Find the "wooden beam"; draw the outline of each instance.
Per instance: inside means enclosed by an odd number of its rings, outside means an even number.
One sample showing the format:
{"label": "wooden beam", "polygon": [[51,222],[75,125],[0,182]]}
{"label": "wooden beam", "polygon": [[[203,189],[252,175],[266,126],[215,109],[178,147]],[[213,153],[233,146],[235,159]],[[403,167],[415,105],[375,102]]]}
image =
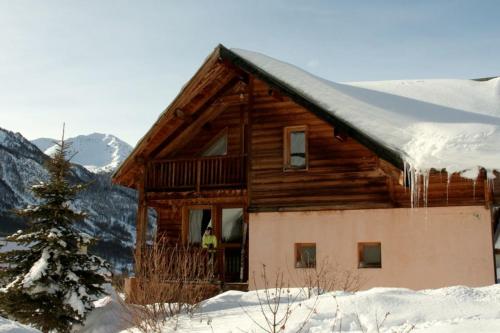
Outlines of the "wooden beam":
{"label": "wooden beam", "polygon": [[323,202],[312,202],[304,205],[300,204],[296,204],[289,206],[267,206],[269,205],[261,206],[251,206],[247,209],[250,213],[255,212],[284,212],[291,211],[289,212],[300,211],[309,211],[332,210],[345,210],[368,209],[375,209],[394,208],[390,203],[379,203],[371,202],[366,202],[359,202],[339,204],[327,204]]}
{"label": "wooden beam", "polygon": [[251,140],[252,136],[252,114],[254,98],[254,77],[250,75],[248,86],[247,85],[248,93],[248,102],[246,108],[246,118],[247,122],[246,126],[246,130],[244,134],[244,140],[246,155],[246,172],[247,180],[246,184],[247,188],[247,199],[248,203],[251,203],[252,176],[252,144]]}
{"label": "wooden beam", "polygon": [[[129,173],[134,173],[138,166],[134,161],[133,157],[140,154],[145,154],[149,155],[151,145],[168,130],[166,128],[171,122],[175,122],[175,116],[172,111],[178,108],[183,109],[191,99],[202,91],[215,80],[213,78],[222,78],[226,80],[235,75],[234,71],[220,63],[219,51],[220,47],[217,47],[214,51],[205,61],[190,80],[184,86],[181,91],[164,111],[142,139],[141,139],[127,159],[123,162],[115,172],[113,176],[113,182],[122,184],[127,183],[134,177]],[[174,129],[179,125],[176,123]]]}
{"label": "wooden beam", "polygon": [[135,255],[135,259],[136,273],[140,270],[142,266],[142,259],[146,243],[146,236],[148,217],[148,213],[147,202],[146,197],[145,186],[146,169],[144,163],[141,167],[142,169],[138,178],[136,187],[138,191],[138,207],[136,219],[136,238]]}
{"label": "wooden beam", "polygon": [[190,138],[201,130],[206,123],[211,121],[214,119],[228,107],[224,104],[214,104],[209,108],[202,114],[187,128],[177,134],[164,148],[161,152],[161,156],[157,157],[162,157],[166,156],[175,150],[181,147],[188,142]]}
{"label": "wooden beam", "polygon": [[378,161],[379,167],[386,175],[394,180],[399,183],[401,177],[402,171],[383,159],[379,158]]}
{"label": "wooden beam", "polygon": [[[161,143],[154,149],[150,155],[150,159],[156,157],[161,153],[164,157],[173,150],[171,146],[176,146],[180,141],[178,138],[182,136],[185,141],[187,138],[186,132],[190,135],[194,132],[188,128],[191,127],[198,130],[202,127],[201,126],[213,118],[206,115],[207,111],[214,110],[215,103],[220,97],[226,93],[239,81],[239,77],[234,77],[225,84],[200,107],[195,113],[190,115],[192,120],[191,122],[188,122],[178,128],[169,135],[167,135]],[[169,146],[168,150],[164,149]]]}

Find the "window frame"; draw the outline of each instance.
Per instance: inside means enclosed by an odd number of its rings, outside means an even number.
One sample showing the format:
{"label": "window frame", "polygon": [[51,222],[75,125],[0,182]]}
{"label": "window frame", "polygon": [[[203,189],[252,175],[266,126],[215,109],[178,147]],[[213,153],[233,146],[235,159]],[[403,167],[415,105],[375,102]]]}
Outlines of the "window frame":
{"label": "window frame", "polygon": [[[181,232],[182,242],[184,246],[193,246],[189,244],[189,229],[190,225],[189,216],[189,210],[210,210],[211,214],[212,224],[212,230],[214,235],[218,236],[219,229],[215,220],[217,211],[213,205],[188,205],[183,207],[182,208],[182,221]],[[200,246],[201,248],[201,243]]]}
{"label": "window frame", "polygon": [[[242,219],[242,225],[243,231],[245,227],[246,220],[245,215],[246,210],[244,206],[245,205],[241,205],[235,204],[233,205],[221,205],[218,210],[219,210],[217,213],[220,220],[218,228],[219,231],[220,229],[220,240],[221,246],[224,245],[225,247],[229,247],[240,246],[240,244],[243,244],[244,240],[242,239],[243,240],[239,243],[229,242],[223,242],[222,236],[223,220],[223,210],[226,209],[239,209],[241,208],[243,212]],[[244,231],[242,236],[243,238],[244,236]]]}
{"label": "window frame", "polygon": [[[284,127],[283,132],[283,171],[307,171],[309,167],[309,159],[308,138],[309,134],[308,133],[308,125],[301,125],[297,126],[290,126]],[[295,167],[291,165],[291,132],[304,132],[305,140],[304,138],[305,146],[305,167]]]}
{"label": "window frame", "polygon": [[[377,241],[373,241],[369,242],[358,242],[358,269],[381,269],[382,267],[382,249],[381,242]],[[373,246],[377,244],[380,249],[380,261],[378,265],[370,264],[368,265],[364,263],[364,251],[365,246]]]}
{"label": "window frame", "polygon": [[[221,130],[206,143],[202,148],[197,155],[199,156],[197,157],[202,157],[223,156],[227,156],[229,151],[229,131],[228,127],[226,127]],[[225,136],[226,138],[226,150],[225,154],[221,155],[214,155],[204,156],[204,153],[210,148],[219,140]]]}
{"label": "window frame", "polygon": [[[317,247],[316,243],[315,243],[309,242],[311,243],[294,243],[294,267],[297,269],[314,269],[316,268],[317,258]],[[302,265],[301,254],[300,250],[307,247],[314,247],[315,253],[314,264],[312,265]]]}

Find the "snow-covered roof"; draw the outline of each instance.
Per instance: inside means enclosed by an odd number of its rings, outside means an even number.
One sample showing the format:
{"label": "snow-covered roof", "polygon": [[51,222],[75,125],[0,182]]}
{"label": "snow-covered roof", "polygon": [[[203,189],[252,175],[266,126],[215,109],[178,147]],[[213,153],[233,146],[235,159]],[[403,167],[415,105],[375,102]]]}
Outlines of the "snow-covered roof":
{"label": "snow-covered roof", "polygon": [[282,83],[358,131],[399,155],[403,161],[416,170],[422,172],[431,169],[446,169],[449,173],[466,171],[463,176],[474,178],[480,167],[490,170],[500,170],[500,78],[483,81],[447,79],[337,83],[318,77],[295,66],[258,53],[239,49],[231,49],[232,52],[254,66],[260,71]]}

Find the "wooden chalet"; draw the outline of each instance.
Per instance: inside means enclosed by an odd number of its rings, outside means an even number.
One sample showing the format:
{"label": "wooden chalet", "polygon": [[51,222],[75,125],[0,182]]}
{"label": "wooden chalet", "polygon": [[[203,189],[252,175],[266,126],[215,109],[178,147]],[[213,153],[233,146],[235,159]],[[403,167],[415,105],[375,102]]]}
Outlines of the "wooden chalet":
{"label": "wooden chalet", "polygon": [[424,288],[455,284],[484,285],[495,281],[492,237],[495,225],[490,208],[498,201],[483,173],[475,183],[453,174],[450,181],[445,173],[434,171],[430,174],[426,208],[411,208],[411,193],[405,185],[404,164],[398,154],[327,111],[323,107],[234,52],[219,45],[153,125],[114,175],[113,182],[138,190],[137,251],[145,246],[148,207],[157,211],[157,236],[171,243],[199,246],[204,230],[211,225],[218,240],[219,279],[227,283],[246,282],[264,263],[269,270],[289,272],[315,267],[322,259],[328,258],[341,266],[364,275],[366,284],[361,287],[384,286]]}

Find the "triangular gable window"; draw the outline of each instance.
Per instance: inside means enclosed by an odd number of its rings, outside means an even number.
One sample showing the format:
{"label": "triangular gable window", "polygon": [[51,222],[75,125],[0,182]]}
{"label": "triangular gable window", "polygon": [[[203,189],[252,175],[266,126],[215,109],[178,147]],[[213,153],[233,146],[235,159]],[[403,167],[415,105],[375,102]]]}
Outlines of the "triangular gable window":
{"label": "triangular gable window", "polygon": [[226,155],[227,153],[228,140],[227,131],[223,131],[223,132],[219,134],[214,138],[213,142],[210,142],[205,150],[203,151],[202,156],[217,156]]}

